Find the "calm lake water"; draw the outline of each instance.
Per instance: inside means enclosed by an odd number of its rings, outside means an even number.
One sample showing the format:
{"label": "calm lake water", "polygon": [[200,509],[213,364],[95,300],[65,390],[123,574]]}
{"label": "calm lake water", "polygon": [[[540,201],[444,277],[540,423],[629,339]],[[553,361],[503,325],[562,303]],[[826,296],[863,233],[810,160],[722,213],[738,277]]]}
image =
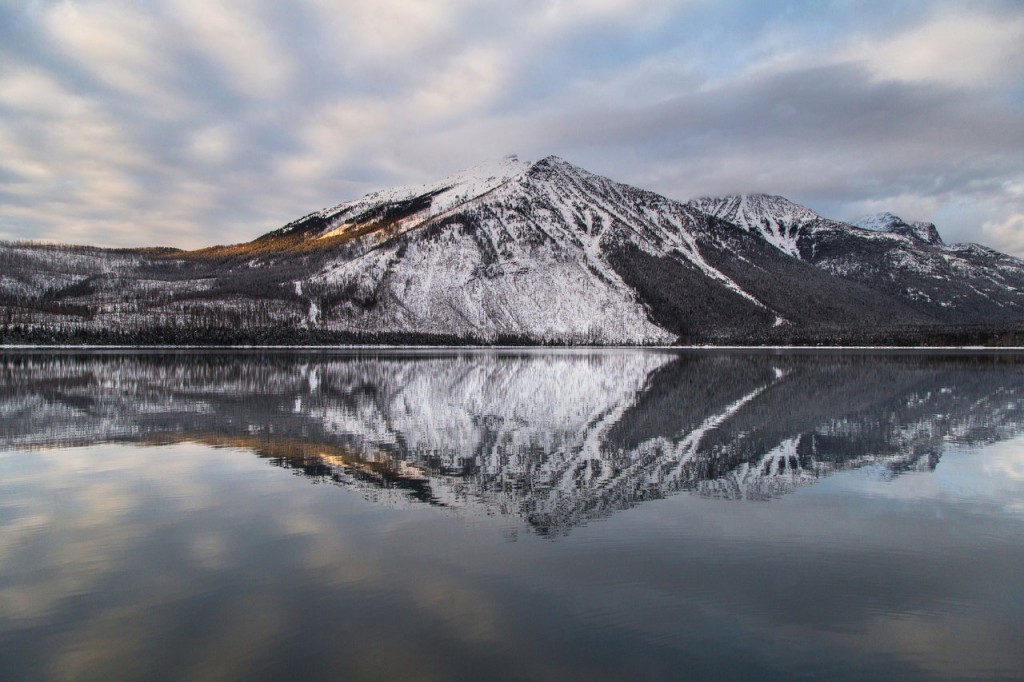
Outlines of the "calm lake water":
{"label": "calm lake water", "polygon": [[0,352],[0,680],[518,679],[1014,679],[1024,672],[1024,355],[988,353],[574,351],[426,352]]}

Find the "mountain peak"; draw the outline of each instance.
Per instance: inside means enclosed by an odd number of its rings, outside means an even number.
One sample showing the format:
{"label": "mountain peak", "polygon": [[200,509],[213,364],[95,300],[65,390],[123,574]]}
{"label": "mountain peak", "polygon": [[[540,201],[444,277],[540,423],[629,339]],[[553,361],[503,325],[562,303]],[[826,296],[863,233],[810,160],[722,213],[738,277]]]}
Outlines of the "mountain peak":
{"label": "mountain peak", "polygon": [[892,225],[901,224],[906,224],[899,217],[889,212],[880,212],[878,213],[865,215],[850,223],[855,226],[876,231],[888,231]]}
{"label": "mountain peak", "polygon": [[894,233],[933,245],[943,243],[937,229],[933,223],[914,221],[908,222],[888,211],[864,216],[852,222],[854,226],[873,231]]}
{"label": "mountain peak", "polygon": [[798,228],[802,225],[822,218],[810,209],[780,196],[760,193],[714,197],[704,197],[689,201],[689,205],[703,212],[734,224],[749,232],[760,234],[763,238],[784,252],[799,258],[799,252],[796,241]]}
{"label": "mountain peak", "polygon": [[356,232],[363,232],[366,226],[388,226],[409,219],[419,222],[449,211],[471,199],[486,194],[516,178],[525,175],[536,163],[522,161],[513,153],[501,159],[475,165],[431,183],[403,186],[371,192],[358,199],[342,203],[305,216],[270,234],[270,236],[299,235],[316,238],[334,237]]}
{"label": "mountain peak", "polygon": [[588,172],[555,155],[549,155],[529,165],[529,174],[535,177],[547,177],[553,174],[558,175],[577,175]]}
{"label": "mountain peak", "polygon": [[747,193],[717,197],[703,197],[690,201],[690,205],[748,229],[765,224],[765,220],[790,224],[797,224],[822,218],[810,209],[781,196],[761,193]]}

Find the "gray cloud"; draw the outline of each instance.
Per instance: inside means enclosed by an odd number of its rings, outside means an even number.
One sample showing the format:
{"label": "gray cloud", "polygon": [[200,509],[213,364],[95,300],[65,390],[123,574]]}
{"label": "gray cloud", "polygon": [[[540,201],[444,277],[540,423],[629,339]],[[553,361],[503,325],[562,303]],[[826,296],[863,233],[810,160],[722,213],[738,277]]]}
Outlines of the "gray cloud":
{"label": "gray cloud", "polygon": [[299,215],[391,184],[428,181],[488,158],[515,152],[530,158],[555,153],[600,173],[678,198],[738,191],[775,191],[839,219],[881,209],[936,222],[948,240],[974,239],[1024,256],[1024,86],[1018,74],[1024,72],[1024,12],[1018,3],[906,3],[895,9],[887,5],[811,4],[791,12],[758,4],[619,0],[511,3],[399,0],[308,0],[304,3],[156,1],[144,4],[100,1],[0,3],[0,236],[118,245],[157,243],[188,247],[250,239]]}
{"label": "gray cloud", "polygon": [[[631,149],[634,159],[625,174],[635,176],[636,182],[675,197],[764,190],[784,194],[841,219],[856,207],[905,203],[909,209],[958,202],[996,203],[1006,199],[1006,181],[1024,172],[1018,153],[1024,138],[1024,117],[1009,111],[991,96],[942,85],[875,81],[859,66],[839,65],[787,72],[733,84],[711,91],[695,91],[661,104],[635,110],[605,110],[562,121],[562,139],[583,153],[598,139],[605,149],[592,154],[595,164],[613,167],[621,149]],[[973,238],[970,225],[946,225],[960,237]]]}

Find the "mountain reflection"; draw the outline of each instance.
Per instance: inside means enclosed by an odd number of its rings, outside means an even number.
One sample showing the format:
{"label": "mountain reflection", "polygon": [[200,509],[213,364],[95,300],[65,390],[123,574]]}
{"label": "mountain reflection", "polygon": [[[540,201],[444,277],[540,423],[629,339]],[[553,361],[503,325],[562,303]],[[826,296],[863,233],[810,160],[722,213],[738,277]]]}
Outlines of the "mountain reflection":
{"label": "mountain reflection", "polygon": [[0,356],[0,447],[63,447],[101,442],[165,443],[185,440],[249,450],[272,463],[317,480],[357,488],[370,498],[422,502],[518,516],[540,533],[558,533],[594,518],[681,491],[726,498],[762,500],[781,495],[837,471],[873,463],[884,476],[935,468],[947,443],[984,444],[1015,436],[1024,420],[1024,361],[1012,355],[867,354],[616,351],[361,353],[10,353]]}

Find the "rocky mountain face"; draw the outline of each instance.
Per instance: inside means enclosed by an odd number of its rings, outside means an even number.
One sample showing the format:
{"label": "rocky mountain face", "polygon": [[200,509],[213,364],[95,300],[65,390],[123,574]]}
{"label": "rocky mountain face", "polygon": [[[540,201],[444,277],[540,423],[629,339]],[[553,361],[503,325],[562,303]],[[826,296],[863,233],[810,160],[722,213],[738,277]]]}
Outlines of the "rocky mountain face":
{"label": "rocky mountain face", "polygon": [[934,224],[925,222],[913,221],[909,223],[890,213],[885,212],[877,214],[865,216],[853,222],[855,226],[870,230],[897,234],[932,245],[942,245],[943,242]]}
{"label": "rocky mountain face", "polygon": [[947,448],[975,446],[1017,437],[1024,425],[1024,378],[1017,355],[898,355],[558,350],[551,352],[358,352],[327,354],[149,353],[12,354],[0,359],[0,448],[67,447],[101,442],[153,444],[190,441],[245,450],[319,482],[334,483],[390,504],[426,503],[478,513],[511,515],[541,533],[557,533],[643,502],[682,492],[732,499],[771,499],[841,471],[868,466],[885,478],[934,468]]}
{"label": "rocky mountain face", "polygon": [[789,338],[842,339],[865,330],[942,329],[950,325],[1010,325],[1024,321],[1024,262],[976,245],[944,245],[934,226],[882,216],[859,227],[827,219],[780,197],[753,195],[679,202],[597,176],[553,156],[531,164],[512,157],[423,186],[382,191],[308,215],[249,243],[185,252],[168,249],[115,250],[22,244],[0,244],[0,331],[8,341],[251,342],[444,341],[662,344],[676,342],[758,342]]}
{"label": "rocky mountain face", "polygon": [[919,315],[940,322],[966,324],[1004,323],[1021,321],[1024,305],[1021,288],[1024,283],[1024,262],[976,244],[945,245],[933,223],[908,223],[889,213],[862,218],[852,225],[824,218],[781,197],[764,195],[745,195],[737,197],[700,199],[689,202],[692,207],[731,222],[784,252],[846,282],[861,284],[895,299]]}

